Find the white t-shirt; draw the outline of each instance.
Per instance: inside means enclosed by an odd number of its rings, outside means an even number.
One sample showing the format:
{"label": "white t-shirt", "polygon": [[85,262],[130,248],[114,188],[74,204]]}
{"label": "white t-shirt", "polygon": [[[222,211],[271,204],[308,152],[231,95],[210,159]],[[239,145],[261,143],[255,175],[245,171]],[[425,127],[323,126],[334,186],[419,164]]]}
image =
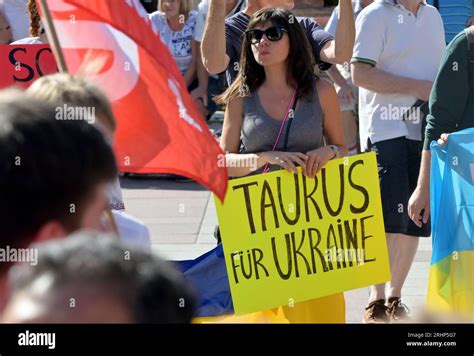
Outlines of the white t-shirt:
{"label": "white t-shirt", "polygon": [[[423,3],[420,7],[416,16],[394,0],[378,0],[364,9],[359,15],[356,22],[356,37],[352,61],[371,64],[388,73],[413,79],[434,81],[436,77],[445,47],[443,22],[437,10],[433,7]],[[412,140],[421,140],[421,120],[403,121],[403,113],[418,100],[415,96],[405,93],[396,93],[392,94],[372,92],[360,87],[359,96],[359,114],[361,147],[366,150],[368,138],[374,143],[399,137],[406,137]]]}
{"label": "white t-shirt", "polygon": [[44,44],[40,39],[40,37],[26,37],[28,38],[24,38],[11,43],[9,44],[14,45],[33,44]]}
{"label": "white t-shirt", "polygon": [[172,31],[167,21],[166,16],[163,12],[157,11],[149,15],[151,21],[155,24],[159,31],[162,41],[167,45],[177,64],[181,74],[184,74],[189,67],[192,61],[192,48],[191,46],[192,40],[195,36],[197,13],[196,11],[191,11],[185,24],[181,31]]}
{"label": "white t-shirt", "polygon": [[12,41],[16,41],[30,36],[30,23],[27,5],[28,0],[0,0],[0,10],[6,18],[11,28],[12,36]]}
{"label": "white t-shirt", "polygon": [[139,246],[149,250],[151,249],[151,244],[150,233],[147,226],[140,220],[130,215],[126,214],[119,179],[117,178],[107,186],[107,194],[113,217],[117,227],[119,237],[127,243],[135,246]]}
{"label": "white t-shirt", "polygon": [[121,240],[133,246],[138,246],[151,251],[151,242],[150,233],[148,227],[141,221],[137,219],[132,216],[120,211],[112,210],[112,214],[114,219],[117,226],[118,234]]}

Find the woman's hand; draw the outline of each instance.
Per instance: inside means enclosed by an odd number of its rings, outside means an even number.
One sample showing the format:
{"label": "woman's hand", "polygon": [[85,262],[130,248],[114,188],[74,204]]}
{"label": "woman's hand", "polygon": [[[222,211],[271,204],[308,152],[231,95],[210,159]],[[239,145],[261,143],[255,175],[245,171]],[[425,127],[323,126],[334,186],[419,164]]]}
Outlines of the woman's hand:
{"label": "woman's hand", "polygon": [[190,92],[191,95],[194,100],[196,106],[202,117],[205,118],[207,117],[209,113],[208,107],[208,100],[207,89],[199,86],[197,88]]}
{"label": "woman's hand", "polygon": [[198,86],[197,88],[192,91],[190,93],[194,100],[201,100],[206,108],[208,105],[208,97],[207,88],[201,87],[202,86]]}
{"label": "woman's hand", "polygon": [[262,157],[264,158],[265,162],[269,164],[278,165],[285,169],[291,173],[299,173],[295,164],[301,166],[305,171],[308,158],[308,155],[298,152],[289,152],[273,151],[270,151],[262,153]]}
{"label": "woman's hand", "polygon": [[306,164],[306,166],[303,172],[308,178],[314,178],[316,175],[325,164],[335,156],[335,152],[329,146],[326,146],[310,151],[306,153],[309,158]]}

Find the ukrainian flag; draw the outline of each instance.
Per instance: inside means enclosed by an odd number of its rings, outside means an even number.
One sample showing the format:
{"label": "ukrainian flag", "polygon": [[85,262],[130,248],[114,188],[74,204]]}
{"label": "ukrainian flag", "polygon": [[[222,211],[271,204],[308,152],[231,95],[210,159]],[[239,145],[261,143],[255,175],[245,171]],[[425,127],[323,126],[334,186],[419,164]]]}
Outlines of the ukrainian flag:
{"label": "ukrainian flag", "polygon": [[434,141],[431,145],[431,207],[433,250],[430,272],[427,301],[428,306],[437,311],[460,315],[474,319],[474,128],[450,134],[448,144],[443,148]]}
{"label": "ukrainian flag", "polygon": [[198,299],[198,308],[193,323],[203,324],[210,323],[330,323],[345,323],[345,302],[343,293],[315,299],[289,306],[271,309],[244,315],[235,315],[232,300],[222,245],[218,244],[215,248],[194,260],[180,261],[175,262],[187,281],[194,289]]}

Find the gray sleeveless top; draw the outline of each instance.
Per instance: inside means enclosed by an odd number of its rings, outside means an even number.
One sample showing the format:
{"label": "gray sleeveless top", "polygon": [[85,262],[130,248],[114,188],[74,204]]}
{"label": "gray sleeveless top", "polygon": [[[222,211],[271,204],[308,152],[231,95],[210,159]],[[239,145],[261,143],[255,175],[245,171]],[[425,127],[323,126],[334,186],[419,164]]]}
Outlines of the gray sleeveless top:
{"label": "gray sleeveless top", "polygon": [[[288,140],[287,152],[299,152],[304,153],[318,148],[324,146],[323,135],[323,114],[320,102],[317,94],[316,83],[315,81],[313,87],[313,92],[310,97],[299,99],[290,129]],[[274,119],[266,113],[262,106],[257,93],[251,95],[243,99],[243,114],[244,116],[241,131],[241,136],[242,146],[241,153],[255,153],[267,151],[272,151],[273,146],[277,137],[282,121]],[[283,151],[288,121],[283,128],[280,139],[275,151]],[[272,165],[270,170],[276,170],[282,167]],[[253,174],[261,173],[264,169],[262,168]]]}

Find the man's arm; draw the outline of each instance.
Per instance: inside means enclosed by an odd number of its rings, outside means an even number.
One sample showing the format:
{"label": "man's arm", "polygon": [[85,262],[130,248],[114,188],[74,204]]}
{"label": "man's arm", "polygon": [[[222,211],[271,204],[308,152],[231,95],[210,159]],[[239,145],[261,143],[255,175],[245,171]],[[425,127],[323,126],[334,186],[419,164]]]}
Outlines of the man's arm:
{"label": "man's arm", "polygon": [[456,131],[458,125],[464,117],[464,111],[468,102],[471,90],[469,80],[468,45],[466,35],[460,34],[451,42],[447,48],[440,67],[430,99],[430,112],[427,118],[427,124],[425,135],[424,149],[428,151],[432,141],[438,140],[443,133],[450,133]]}
{"label": "man's arm", "polygon": [[[467,39],[465,35],[458,35],[449,45],[446,51],[440,66],[440,70],[435,81],[430,98],[430,113],[427,118],[427,125],[425,133],[425,140],[417,186],[409,201],[408,209],[409,215],[416,225],[421,226],[421,222],[427,223],[430,211],[430,172],[431,156],[430,145],[432,141],[436,141],[445,133],[450,133],[457,130],[457,126],[463,118],[464,111],[469,98],[470,90],[469,79],[468,50]],[[423,218],[419,216],[424,209]]]}
{"label": "man's arm", "polygon": [[408,204],[408,214],[410,218],[417,226],[421,228],[423,224],[427,224],[430,216],[430,178],[431,156],[431,151],[423,149],[417,186],[410,198]]}
{"label": "man's arm", "polygon": [[383,16],[379,8],[374,7],[365,11],[358,16],[356,25],[357,29],[353,57],[351,61],[351,68],[353,82],[355,85],[376,93],[396,93],[409,94],[417,97],[423,100],[428,100],[429,94],[431,89],[432,83],[428,81],[416,80],[391,74],[382,70],[377,67],[377,63],[382,60],[381,58],[386,40],[386,20]]}
{"label": "man's arm", "polygon": [[229,64],[230,59],[226,53],[225,19],[226,13],[226,0],[210,0],[210,4],[208,16],[206,22],[203,39],[201,47],[202,62],[209,73],[214,74],[218,74],[226,70]]}
{"label": "man's arm", "polygon": [[354,95],[353,90],[346,80],[342,75],[339,70],[337,66],[333,66],[326,72],[330,78],[337,86],[336,90],[340,104],[345,105],[350,105],[353,100],[355,99]]}
{"label": "man's arm", "polygon": [[327,74],[332,81],[340,87],[342,87],[345,85],[347,85],[347,83],[345,79],[342,75],[337,67],[338,66],[331,66],[331,68],[326,71]]}
{"label": "man's arm", "polygon": [[374,66],[375,65],[360,62],[356,62],[351,64],[353,83],[357,86],[361,87],[373,92],[382,93],[400,93],[413,95],[422,100],[428,100],[432,86],[432,82],[423,80],[418,80],[394,75],[381,70]]}
{"label": "man's arm", "polygon": [[322,48],[320,55],[321,59],[325,62],[336,64],[343,64],[349,61],[352,55],[355,37],[355,30],[354,17],[351,0],[341,0],[339,3],[339,8],[338,15],[339,15],[336,33],[335,40],[330,41]]}

